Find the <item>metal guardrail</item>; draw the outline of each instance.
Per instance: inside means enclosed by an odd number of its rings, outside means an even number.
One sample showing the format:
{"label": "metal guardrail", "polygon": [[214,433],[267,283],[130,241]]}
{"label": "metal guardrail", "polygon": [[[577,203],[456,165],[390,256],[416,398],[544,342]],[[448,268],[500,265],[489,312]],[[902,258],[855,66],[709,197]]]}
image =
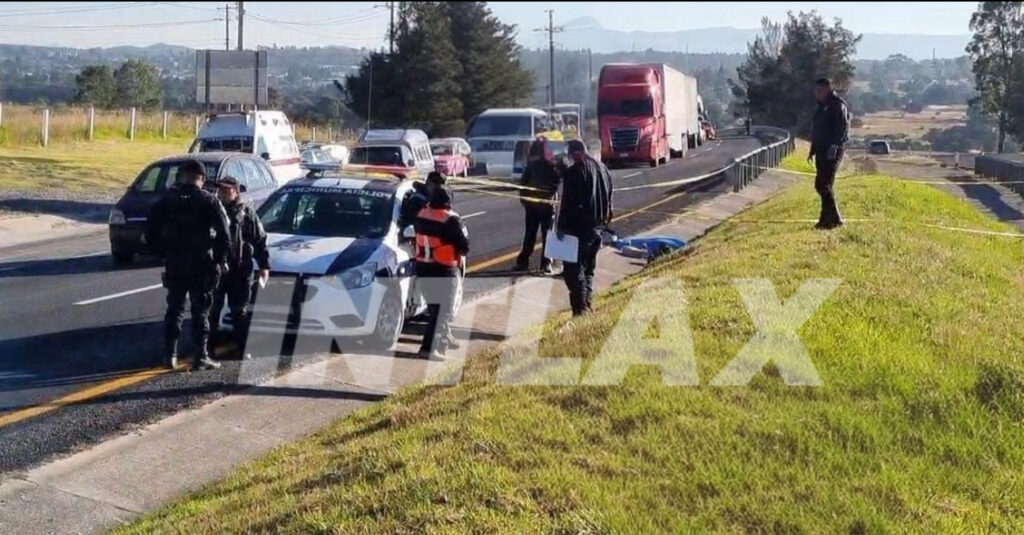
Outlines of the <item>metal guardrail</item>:
{"label": "metal guardrail", "polygon": [[997,181],[1004,181],[1017,182],[1006,186],[1019,194],[1024,195],[1024,184],[1020,183],[1024,180],[1024,155],[1011,155],[986,154],[974,156],[974,169],[975,175]]}
{"label": "metal guardrail", "polygon": [[[727,179],[735,193],[749,185],[761,175],[765,170],[779,166],[784,158],[795,150],[795,140],[788,131],[780,128],[764,126],[751,126],[751,135],[763,138],[767,137],[775,140],[766,145],[733,159],[732,163],[724,169]],[[741,131],[745,129],[737,129]]]}

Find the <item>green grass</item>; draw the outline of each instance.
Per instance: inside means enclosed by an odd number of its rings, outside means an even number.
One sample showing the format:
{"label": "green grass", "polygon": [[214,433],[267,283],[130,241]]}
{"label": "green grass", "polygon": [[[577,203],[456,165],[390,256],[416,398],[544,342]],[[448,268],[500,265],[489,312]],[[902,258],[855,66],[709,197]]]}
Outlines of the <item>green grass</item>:
{"label": "green grass", "polygon": [[13,190],[32,191],[60,189],[73,191],[116,192],[125,188],[148,163],[160,157],[185,152],[188,141],[106,140],[53,146],[47,148],[26,146],[20,147],[0,147],[0,190]]}
{"label": "green grass", "polygon": [[[711,232],[691,254],[668,257],[598,297],[595,313],[559,335],[567,314],[554,314],[543,327],[542,355],[594,358],[638,284],[650,276],[678,278],[685,286],[701,385],[694,387],[663,387],[657,370],[635,367],[620,387],[517,387],[495,385],[496,350],[471,358],[459,387],[415,387],[244,466],[224,480],[121,529],[117,533],[1018,533],[1024,531],[1024,321],[1024,242],[1015,238],[962,234],[898,223],[911,221],[1004,231],[1013,230],[946,194],[922,185],[868,177],[840,179],[838,189],[846,217],[890,220],[895,223],[854,223],[834,232],[813,231],[808,224],[749,223],[749,219],[807,219],[816,216],[817,196],[806,181]],[[808,278],[839,277],[844,282],[798,332],[825,385],[789,388],[770,364],[746,387],[712,387],[707,384],[755,333],[732,280],[747,277],[768,277],[785,300]]]}

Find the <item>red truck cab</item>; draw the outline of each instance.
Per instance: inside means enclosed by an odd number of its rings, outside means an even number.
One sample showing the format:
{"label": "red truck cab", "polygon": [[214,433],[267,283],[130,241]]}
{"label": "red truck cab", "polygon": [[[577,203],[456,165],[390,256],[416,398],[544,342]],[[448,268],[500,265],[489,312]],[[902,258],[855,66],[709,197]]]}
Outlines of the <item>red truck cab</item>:
{"label": "red truck cab", "polygon": [[669,149],[665,140],[665,129],[662,88],[658,73],[654,68],[644,65],[606,65],[601,69],[598,92],[598,120],[601,139],[601,160],[609,164],[633,161],[647,161],[653,167],[667,158]]}

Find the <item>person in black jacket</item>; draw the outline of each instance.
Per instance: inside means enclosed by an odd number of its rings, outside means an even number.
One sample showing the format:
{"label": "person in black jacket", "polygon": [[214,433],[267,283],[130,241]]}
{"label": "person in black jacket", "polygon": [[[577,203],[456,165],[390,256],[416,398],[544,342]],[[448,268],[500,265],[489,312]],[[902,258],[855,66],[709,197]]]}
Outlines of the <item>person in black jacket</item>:
{"label": "person in black jacket", "polygon": [[612,185],[609,171],[604,165],[587,154],[585,145],[579,140],[568,141],[568,151],[573,163],[566,173],[557,224],[557,233],[560,240],[566,234],[578,237],[578,262],[565,262],[563,277],[569,291],[571,307],[574,317],[590,311],[593,289],[593,279],[596,266],[596,257],[601,245],[601,229],[606,228],[612,218]]}
{"label": "person in black jacket", "polygon": [[[541,234],[540,239],[544,240],[554,221],[554,204],[560,181],[560,171],[555,164],[545,139],[540,138],[532,142],[528,154],[529,161],[522,175],[521,184],[525,188],[520,190],[520,199],[525,212],[525,232],[520,253],[517,259],[516,269],[522,271],[529,270],[529,260],[533,253],[537,239],[538,229]],[[541,270],[546,274],[551,275],[551,260],[544,255],[544,242],[542,242]]]}
{"label": "person in black jacket", "polygon": [[220,368],[219,364],[211,359],[208,352],[209,328],[208,318],[214,292],[227,260],[230,242],[227,216],[223,207],[216,197],[202,189],[205,179],[204,165],[195,160],[187,160],[178,168],[178,186],[169,191],[153,208],[147,227],[147,239],[155,251],[164,257],[163,285],[168,290],[166,311],[164,320],[165,330],[164,363],[171,368],[177,367],[177,347],[184,315],[184,303],[187,295],[191,304],[193,338],[198,354],[194,366],[195,370]]}
{"label": "person in black jacket", "polygon": [[219,327],[221,311],[226,298],[232,317],[232,325],[240,356],[247,356],[244,350],[247,338],[250,317],[249,306],[254,280],[253,261],[259,267],[259,280],[265,282],[269,276],[269,254],[266,243],[267,237],[262,225],[254,209],[240,198],[237,179],[231,177],[225,177],[217,182],[218,197],[224,207],[228,217],[231,242],[231,248],[227,257],[227,272],[223,274],[215,294],[211,311],[211,327],[214,332]]}
{"label": "person in black jacket", "polygon": [[815,188],[821,198],[821,211],[816,228],[829,229],[838,227],[843,224],[834,195],[834,183],[837,170],[841,162],[846,144],[849,140],[850,121],[846,102],[834,92],[830,80],[823,78],[816,81],[815,94],[818,104],[813,120],[812,140],[808,160],[814,159],[816,168]]}
{"label": "person in black jacket", "polygon": [[460,347],[455,342],[450,329],[460,294],[465,257],[469,251],[468,233],[459,215],[452,210],[451,196],[445,187],[435,189],[428,205],[420,211],[414,224],[416,233],[415,268],[418,288],[423,292],[427,302],[428,325],[418,354],[424,358],[443,358],[445,350]]}

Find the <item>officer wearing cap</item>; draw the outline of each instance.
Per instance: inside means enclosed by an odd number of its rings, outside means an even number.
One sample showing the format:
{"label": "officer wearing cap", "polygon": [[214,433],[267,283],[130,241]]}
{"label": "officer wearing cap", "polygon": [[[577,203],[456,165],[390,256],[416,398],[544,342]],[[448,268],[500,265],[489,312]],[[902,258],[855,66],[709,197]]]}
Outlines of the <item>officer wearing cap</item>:
{"label": "officer wearing cap", "polygon": [[843,225],[834,194],[834,183],[837,170],[840,165],[849,136],[850,121],[846,102],[836,94],[829,78],[821,78],[815,82],[815,95],[818,106],[813,118],[812,141],[807,161],[814,159],[816,170],[815,187],[821,199],[821,209],[816,229],[832,229]]}
{"label": "officer wearing cap", "polygon": [[146,237],[155,252],[163,255],[165,264],[162,283],[167,290],[167,307],[164,320],[165,332],[164,364],[172,369],[177,366],[178,346],[186,297],[190,300],[191,308],[193,339],[198,353],[193,369],[198,370],[220,368],[219,364],[211,359],[208,350],[210,329],[208,320],[214,290],[225,267],[231,244],[225,210],[216,197],[202,189],[206,178],[204,166],[196,160],[187,160],[178,167],[177,187],[171,189],[155,204],[147,224]]}
{"label": "officer wearing cap", "polygon": [[245,347],[250,319],[249,305],[253,286],[253,262],[258,267],[260,280],[265,283],[269,275],[270,268],[266,234],[262,225],[253,208],[246,202],[241,199],[238,182],[234,177],[227,176],[217,182],[217,195],[227,214],[232,245],[227,256],[227,272],[223,274],[214,296],[211,321],[215,328],[219,326],[220,315],[226,298],[232,319],[233,329],[240,356],[248,356]]}
{"label": "officer wearing cap", "polygon": [[451,333],[450,325],[457,307],[455,300],[459,298],[459,290],[465,258],[469,251],[468,233],[458,214],[452,208],[451,197],[446,188],[438,187],[433,193],[427,205],[418,214],[415,221],[415,259],[417,286],[423,290],[428,304],[428,324],[419,353],[422,358],[443,358],[445,350],[458,348]]}

